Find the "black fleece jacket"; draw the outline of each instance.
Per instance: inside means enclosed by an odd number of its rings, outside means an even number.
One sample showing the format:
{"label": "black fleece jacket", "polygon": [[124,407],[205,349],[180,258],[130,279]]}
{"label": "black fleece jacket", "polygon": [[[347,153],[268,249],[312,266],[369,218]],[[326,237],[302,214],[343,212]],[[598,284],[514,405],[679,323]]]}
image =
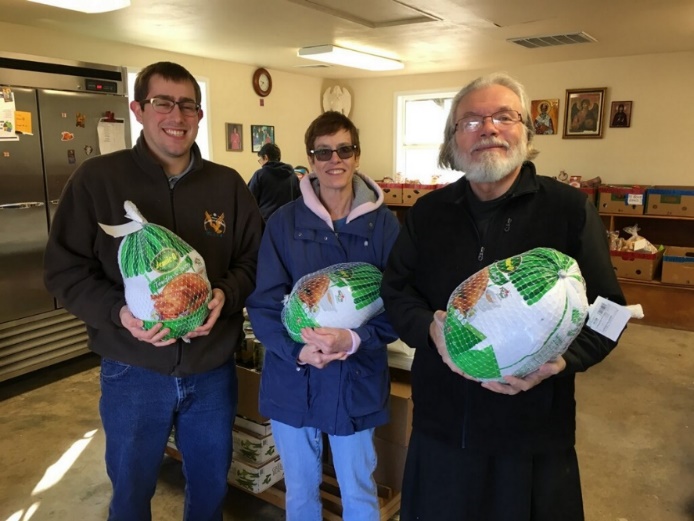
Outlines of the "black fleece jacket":
{"label": "black fleece jacket", "polygon": [[256,199],[262,215],[265,221],[281,206],[300,197],[299,180],[291,165],[277,161],[269,161],[254,173],[248,185],[251,192]]}
{"label": "black fleece jacket", "polygon": [[451,291],[470,275],[493,262],[539,247],[552,247],[576,259],[586,282],[589,303],[599,295],[622,305],[625,301],[611,264],[605,230],[596,209],[581,191],[552,179],[536,175],[534,165],[528,162],[522,168],[519,180],[491,218],[482,242],[463,196],[469,185],[465,178],[423,197],[408,212],[404,226],[390,256],[382,286],[382,295],[389,320],[404,342],[416,350],[412,368],[414,412],[413,429],[455,446],[473,448],[489,452],[515,451],[536,452],[571,447],[575,440],[574,375],[601,361],[617,344],[585,327],[564,355],[567,365],[563,372],[544,381],[530,391],[511,396],[494,393],[452,372],[444,363],[429,338],[429,326],[436,310],[445,310]]}
{"label": "black fleece jacket", "polygon": [[[148,150],[141,136],[135,147],[87,160],[71,176],[64,190],[52,223],[44,261],[46,287],[66,309],[86,323],[90,349],[106,358],[176,376],[186,376],[211,370],[229,361],[243,337],[243,306],[255,283],[257,256],[263,224],[256,204],[240,175],[234,170],[202,159],[197,144],[192,148],[193,168],[170,189],[167,176]],[[208,336],[194,338],[188,345],[180,340],[170,346],[158,347],[137,340],[120,324],[119,311],[125,303],[122,277],[116,260],[121,240],[104,233],[97,223],[113,225],[127,223],[123,206],[125,200],[133,201],[148,222],[159,224],[177,234],[203,256],[211,285],[224,291],[226,300],[220,317]]]}

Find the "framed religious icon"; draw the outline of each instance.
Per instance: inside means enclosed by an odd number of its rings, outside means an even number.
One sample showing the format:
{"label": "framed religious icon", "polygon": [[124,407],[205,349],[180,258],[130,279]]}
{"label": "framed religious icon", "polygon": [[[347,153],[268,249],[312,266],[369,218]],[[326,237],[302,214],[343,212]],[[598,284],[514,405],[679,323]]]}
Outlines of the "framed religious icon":
{"label": "framed religious icon", "polygon": [[226,151],[243,151],[243,129],[242,124],[230,123],[225,123],[226,135]]}
{"label": "framed religious icon", "polygon": [[274,126],[262,125],[251,125],[252,143],[252,152],[259,152],[262,146],[267,143],[275,143]]}
{"label": "framed religious icon", "polygon": [[554,135],[558,134],[558,121],[559,99],[545,99],[541,100],[531,100],[531,117],[536,135]]}
{"label": "framed religious icon", "polygon": [[611,103],[610,120],[610,127],[619,128],[623,128],[630,127],[632,111],[632,101],[614,101]]}
{"label": "framed religious icon", "polygon": [[568,89],[566,92],[565,115],[563,130],[563,138],[602,138],[604,109],[606,88],[590,88],[588,89]]}

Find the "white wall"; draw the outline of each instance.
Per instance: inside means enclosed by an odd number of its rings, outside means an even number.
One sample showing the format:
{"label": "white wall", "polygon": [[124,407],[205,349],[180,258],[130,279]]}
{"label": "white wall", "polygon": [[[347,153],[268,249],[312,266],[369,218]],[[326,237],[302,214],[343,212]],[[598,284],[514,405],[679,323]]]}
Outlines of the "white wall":
{"label": "white wall", "polygon": [[[363,171],[375,179],[394,175],[395,92],[424,90],[457,90],[471,80],[490,70],[335,81],[272,70],[273,90],[262,108],[250,84],[255,67],[98,40],[90,40],[66,34],[0,22],[0,50],[73,60],[141,67],[156,61],[169,60],[181,63],[194,74],[209,79],[210,106],[203,122],[210,124],[212,157],[217,162],[235,167],[247,180],[257,167],[257,155],[250,151],[250,124],[274,125],[276,140],[283,152],[283,160],[295,164],[306,164],[303,136],[308,125],[321,111],[321,98],[324,88],[338,83],[348,87],[352,94],[352,118],[360,130],[363,153],[360,164]],[[674,53],[546,64],[537,66],[512,68],[506,71],[525,84],[531,99],[560,98],[560,126],[564,123],[565,90],[574,88],[607,87],[606,108],[602,139],[562,139],[561,135],[536,137],[536,146],[541,152],[536,161],[540,173],[554,176],[561,170],[588,178],[599,176],[607,183],[694,185],[694,168],[689,161],[694,118],[694,104],[690,101],[694,81],[694,52]],[[631,128],[609,128],[607,113],[612,100],[633,100]],[[226,152],[224,122],[242,123],[244,130],[244,152]]]}
{"label": "white wall", "polygon": [[[564,125],[565,89],[607,87],[603,139],[562,139],[561,135],[535,137],[535,144],[541,153],[535,161],[540,173],[553,176],[564,170],[571,175],[581,175],[585,179],[599,176],[607,183],[694,185],[694,168],[689,153],[694,147],[694,104],[690,101],[694,82],[694,52],[676,53],[557,63],[506,70],[524,84],[531,99],[559,98],[560,102],[559,125]],[[363,151],[360,167],[374,178],[392,177],[394,166],[393,136],[395,97],[396,92],[439,89],[444,90],[457,90],[480,75],[494,71],[479,71],[354,80],[340,82],[348,87],[352,94],[353,119],[359,127]],[[632,120],[630,128],[609,128],[608,113],[612,100],[633,100]]]}

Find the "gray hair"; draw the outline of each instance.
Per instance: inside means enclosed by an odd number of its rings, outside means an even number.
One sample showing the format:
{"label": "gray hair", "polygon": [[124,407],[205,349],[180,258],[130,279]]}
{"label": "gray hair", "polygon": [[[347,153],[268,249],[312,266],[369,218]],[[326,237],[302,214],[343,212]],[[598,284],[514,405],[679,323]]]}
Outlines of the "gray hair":
{"label": "gray hair", "polygon": [[459,91],[454,98],[446,122],[444,130],[444,138],[440,150],[438,163],[441,168],[448,168],[455,169],[454,151],[456,146],[455,139],[456,114],[458,106],[464,97],[474,91],[494,85],[500,85],[509,89],[517,95],[521,102],[521,115],[526,131],[528,143],[528,151],[526,160],[533,160],[539,153],[532,144],[533,138],[535,134],[530,115],[530,104],[529,99],[522,84],[505,73],[494,73],[489,75],[477,78]]}

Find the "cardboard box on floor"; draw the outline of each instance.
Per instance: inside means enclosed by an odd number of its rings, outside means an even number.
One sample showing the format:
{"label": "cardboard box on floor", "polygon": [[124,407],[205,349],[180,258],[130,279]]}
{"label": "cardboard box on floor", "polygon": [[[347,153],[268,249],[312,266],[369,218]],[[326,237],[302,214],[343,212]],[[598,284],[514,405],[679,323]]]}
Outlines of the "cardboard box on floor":
{"label": "cardboard box on floor", "polygon": [[408,383],[393,381],[391,382],[390,405],[390,420],[388,424],[376,428],[375,436],[383,440],[391,442],[403,446],[408,446],[412,427],[412,421],[413,407],[411,387]]}
{"label": "cardboard box on floor", "polygon": [[250,463],[254,465],[261,465],[277,457],[278,454],[274,438],[271,434],[263,436],[247,431],[235,426],[232,431],[233,441],[233,449],[234,457],[238,457],[242,461]]}
{"label": "cardboard box on floor", "polygon": [[234,457],[228,475],[228,480],[237,486],[257,494],[266,490],[284,477],[283,468],[279,456],[260,466],[253,465],[240,460]]}
{"label": "cardboard box on floor", "polygon": [[238,390],[238,403],[237,414],[256,422],[261,423],[269,422],[269,418],[262,416],[258,410],[258,401],[260,382],[260,373],[254,370],[237,366]]}
{"label": "cardboard box on floor", "polygon": [[236,415],[234,426],[242,429],[246,431],[253,432],[261,437],[266,436],[272,433],[271,425],[269,421],[261,423],[247,419],[248,418]]}
{"label": "cardboard box on floor", "polygon": [[374,478],[377,483],[391,488],[395,492],[400,492],[402,489],[402,480],[408,448],[409,447],[388,441],[375,437],[374,442],[377,454],[377,466],[374,474]]}

